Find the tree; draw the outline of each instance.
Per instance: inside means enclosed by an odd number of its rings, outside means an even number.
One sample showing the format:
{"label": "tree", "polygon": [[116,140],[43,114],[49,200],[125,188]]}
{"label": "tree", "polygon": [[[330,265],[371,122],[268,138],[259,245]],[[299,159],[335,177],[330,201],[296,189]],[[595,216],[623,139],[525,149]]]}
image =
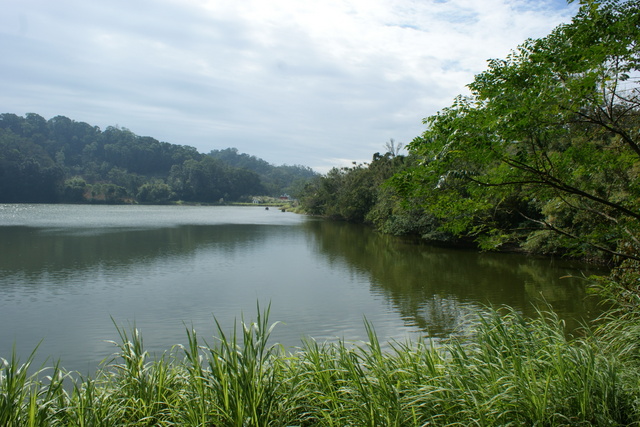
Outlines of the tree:
{"label": "tree", "polygon": [[256,173],[259,177],[266,193],[275,196],[279,196],[287,192],[297,198],[297,195],[308,181],[316,175],[314,171],[308,167],[297,165],[292,166],[288,165],[275,166],[262,159],[244,153],[240,154],[237,148],[229,148],[222,150],[212,150],[208,155],[220,160],[235,168],[246,169]]}
{"label": "tree", "polygon": [[63,191],[62,197],[62,201],[68,203],[77,203],[85,201],[85,193],[87,190],[87,184],[85,180],[81,177],[75,176],[65,181]]}
{"label": "tree", "polygon": [[392,138],[391,137],[389,141],[385,143],[385,148],[389,154],[393,157],[397,156],[402,149],[404,144],[400,143],[396,143],[394,139]]}
{"label": "tree", "polygon": [[172,197],[172,193],[170,187],[165,183],[159,180],[154,180],[154,181],[146,183],[141,186],[137,195],[137,201],[144,203],[148,203],[161,204],[168,203]]}
{"label": "tree", "polygon": [[[55,116],[48,121],[34,113],[28,113],[23,117],[4,112],[0,117],[0,202],[56,202],[131,203],[139,196],[143,202],[164,202],[175,197],[194,202],[217,202],[221,199],[234,200],[253,195],[263,195],[271,192],[279,195],[292,190],[300,181],[315,175],[311,169],[300,166],[273,166],[256,157],[237,153],[237,149],[229,149],[206,156],[193,147],[166,143],[147,136],[139,136],[125,128],[110,126],[103,132],[99,127],[75,121],[63,116]],[[216,153],[228,160],[214,159]]]}
{"label": "tree", "polygon": [[35,202],[42,203],[57,202],[64,181],[64,172],[46,153],[42,147],[24,138],[17,135],[11,130],[0,129],[0,202],[10,203]]}
{"label": "tree", "polygon": [[528,41],[504,60],[490,60],[488,70],[478,75],[470,85],[471,97],[457,97],[453,105],[426,119],[427,130],[410,144],[409,150],[422,158],[422,165],[395,178],[394,183],[404,195],[420,201],[425,211],[441,219],[443,229],[459,235],[473,236],[483,248],[495,247],[526,235],[530,244],[552,234],[563,248],[582,256],[593,250],[620,258],[640,260],[640,132],[640,94],[637,76],[640,66],[640,14],[639,1],[585,1],[571,23],[557,28],[546,38]]}
{"label": "tree", "polygon": [[417,232],[417,228],[405,225],[400,226],[410,209],[398,209],[397,196],[393,188],[386,185],[386,181],[397,172],[405,168],[405,156],[396,156],[389,152],[384,155],[375,152],[371,163],[355,164],[351,167],[333,168],[324,176],[315,178],[308,183],[300,193],[300,202],[303,210],[308,213],[351,222],[372,224],[377,228],[395,234],[405,234]]}

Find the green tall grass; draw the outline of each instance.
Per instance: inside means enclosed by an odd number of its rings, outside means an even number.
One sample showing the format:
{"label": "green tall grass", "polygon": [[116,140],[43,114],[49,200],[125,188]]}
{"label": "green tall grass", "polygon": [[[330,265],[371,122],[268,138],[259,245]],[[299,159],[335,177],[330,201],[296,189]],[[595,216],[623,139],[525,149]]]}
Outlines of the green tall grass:
{"label": "green tall grass", "polygon": [[540,312],[537,319],[525,319],[513,309],[489,310],[480,314],[472,330],[437,347],[421,339],[390,343],[384,351],[372,325],[365,321],[368,339],[359,346],[342,341],[324,343],[305,338],[297,349],[285,349],[269,339],[275,324],[269,324],[269,308],[261,312],[259,306],[256,320],[235,325],[229,333],[216,321],[217,335],[211,344],[199,338],[194,330],[186,329],[186,344],[173,347],[160,357],[150,358],[135,327],[131,331],[115,326],[120,336],[115,359],[102,365],[95,378],[84,378],[55,367],[27,374],[34,356],[21,363],[14,354],[10,360],[2,359],[0,374],[0,425],[7,426],[311,426],[383,426],[470,425],[485,426],[508,425],[550,426],[573,425],[640,425],[640,386],[638,370],[638,346],[627,331],[639,331],[637,317],[625,320],[630,328],[613,327],[614,318],[597,335],[587,328],[581,337],[568,340],[562,321],[552,312]]}

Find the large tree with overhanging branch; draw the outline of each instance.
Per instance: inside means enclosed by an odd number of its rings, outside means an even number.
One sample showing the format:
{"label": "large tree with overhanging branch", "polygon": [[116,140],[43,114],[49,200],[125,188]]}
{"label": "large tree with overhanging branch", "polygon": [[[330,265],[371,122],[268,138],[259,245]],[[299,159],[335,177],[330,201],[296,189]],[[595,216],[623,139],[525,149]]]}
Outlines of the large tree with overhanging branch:
{"label": "large tree with overhanging branch", "polygon": [[610,259],[640,261],[640,1],[581,1],[579,11],[571,23],[557,27],[548,37],[527,41],[505,59],[490,59],[488,69],[469,83],[470,95],[457,97],[452,105],[425,119],[426,131],[408,146],[410,153],[422,159],[420,165],[394,178],[394,183],[406,199],[421,205],[424,211],[439,218],[442,229],[457,235],[472,237],[484,248],[498,247],[510,241],[526,246],[560,250],[578,255],[606,254]]}

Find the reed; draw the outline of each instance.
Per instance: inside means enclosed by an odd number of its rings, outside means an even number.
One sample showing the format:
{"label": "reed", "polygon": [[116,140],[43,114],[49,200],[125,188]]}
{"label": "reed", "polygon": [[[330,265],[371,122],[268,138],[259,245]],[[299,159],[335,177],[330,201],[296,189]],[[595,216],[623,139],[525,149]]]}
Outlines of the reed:
{"label": "reed", "polygon": [[526,319],[510,308],[483,311],[471,330],[436,347],[426,340],[417,339],[390,343],[384,351],[373,326],[366,320],[367,340],[359,345],[343,342],[318,342],[308,337],[299,348],[287,350],[269,340],[275,324],[268,323],[270,307],[263,311],[259,308],[255,322],[242,321],[228,333],[216,320],[217,334],[212,345],[198,337],[194,329],[186,329],[186,345],[175,346],[156,359],[149,356],[138,331],[116,327],[120,337],[115,358],[103,364],[94,378],[84,378],[55,366],[28,374],[34,354],[21,364],[14,352],[10,360],[3,359],[0,371],[0,426],[111,426],[115,425],[156,426],[381,426],[466,425],[488,426],[505,425],[640,425],[640,385],[638,374],[638,346],[624,327],[610,325],[593,333],[588,327],[580,337],[568,339],[562,322],[553,312],[539,312],[537,319]]}

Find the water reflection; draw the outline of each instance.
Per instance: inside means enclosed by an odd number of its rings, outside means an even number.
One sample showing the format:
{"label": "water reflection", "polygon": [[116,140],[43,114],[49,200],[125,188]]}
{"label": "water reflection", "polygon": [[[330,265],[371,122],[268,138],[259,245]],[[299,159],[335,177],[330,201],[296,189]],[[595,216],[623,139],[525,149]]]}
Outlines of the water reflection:
{"label": "water reflection", "polygon": [[0,280],[0,288],[6,290],[11,287],[23,288],[26,282],[36,285],[49,286],[52,278],[55,283],[63,285],[68,284],[65,280],[77,275],[81,272],[102,269],[141,267],[140,265],[162,258],[191,258],[200,247],[218,247],[229,253],[246,250],[248,245],[258,245],[269,237],[269,228],[279,226],[242,225],[234,224],[222,226],[190,225],[167,228],[132,229],[115,229],[97,234],[91,229],[78,228],[74,229],[43,229],[27,227],[1,227],[2,239],[0,239],[0,271],[5,279],[9,276],[20,275],[24,280]]}
{"label": "water reflection", "polygon": [[[580,263],[510,254],[500,254],[436,248],[376,233],[367,228],[350,224],[311,220],[303,223],[310,248],[328,263],[329,268],[343,268],[368,277],[370,293],[384,297],[410,326],[426,331],[433,336],[448,335],[459,325],[461,317],[478,304],[510,305],[529,316],[535,316],[534,302],[544,301],[568,319],[592,316],[596,312],[595,301],[586,299],[585,284],[579,277],[602,272]],[[137,270],[164,259],[189,261],[199,250],[220,249],[228,256],[238,251],[244,253],[252,246],[262,245],[275,233],[287,232],[287,228],[271,225],[251,225],[229,224],[223,226],[189,225],[167,228],[133,229],[115,229],[97,234],[90,229],[41,229],[26,227],[3,227],[0,242],[0,288],[6,297],[11,291],[34,292],[40,287],[52,288],[71,286],[82,273],[99,271],[124,276],[126,270]]]}
{"label": "water reflection", "polygon": [[460,326],[464,316],[481,305],[512,306],[527,316],[536,316],[536,307],[546,308],[548,304],[566,319],[572,328],[578,326],[581,320],[592,318],[598,313],[598,301],[594,298],[587,298],[585,277],[594,274],[606,274],[605,270],[577,262],[515,254],[480,253],[471,251],[438,248],[373,232],[367,228],[342,223],[310,222],[304,225],[314,237],[315,251],[332,260],[343,258],[353,270],[367,272],[370,277],[371,292],[383,295],[403,317],[409,326],[416,326],[434,336],[446,336]]}
{"label": "water reflection", "polygon": [[256,302],[273,302],[272,319],[285,322],[273,335],[286,345],[299,345],[301,336],[310,335],[320,340],[340,337],[349,340],[366,339],[362,318],[371,319],[381,339],[398,338],[414,331],[433,337],[445,337],[463,324],[465,315],[482,304],[509,305],[527,315],[535,315],[532,303],[543,298],[566,319],[588,317],[595,312],[593,303],[585,299],[584,282],[559,277],[593,273],[582,264],[520,256],[439,249],[376,233],[367,228],[255,208],[229,208],[57,206],[33,206],[12,210],[32,216],[0,217],[0,357],[6,357],[13,342],[18,342],[18,350],[26,356],[42,338],[47,338],[39,350],[46,356],[61,357],[66,368],[95,364],[112,351],[101,340],[117,339],[110,317],[123,325],[134,321],[142,331],[148,346],[161,352],[184,340],[185,324],[192,325],[205,336],[213,332],[213,316],[229,326],[242,313],[254,315]]}

